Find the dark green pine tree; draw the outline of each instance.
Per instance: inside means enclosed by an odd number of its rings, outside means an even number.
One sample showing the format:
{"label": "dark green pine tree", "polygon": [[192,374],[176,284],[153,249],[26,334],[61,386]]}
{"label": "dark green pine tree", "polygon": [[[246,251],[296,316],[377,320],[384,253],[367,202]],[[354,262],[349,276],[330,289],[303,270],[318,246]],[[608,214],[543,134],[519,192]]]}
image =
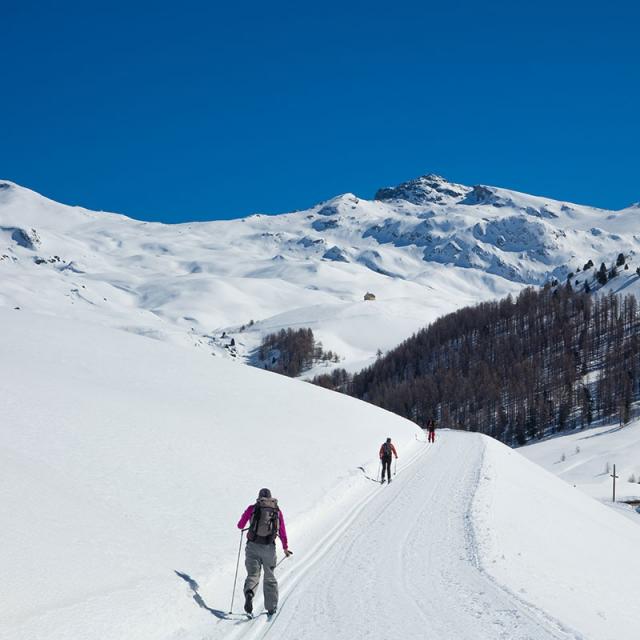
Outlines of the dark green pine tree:
{"label": "dark green pine tree", "polygon": [[608,278],[607,269],[605,263],[603,262],[600,267],[597,274],[597,280],[600,285],[605,285],[607,282]]}

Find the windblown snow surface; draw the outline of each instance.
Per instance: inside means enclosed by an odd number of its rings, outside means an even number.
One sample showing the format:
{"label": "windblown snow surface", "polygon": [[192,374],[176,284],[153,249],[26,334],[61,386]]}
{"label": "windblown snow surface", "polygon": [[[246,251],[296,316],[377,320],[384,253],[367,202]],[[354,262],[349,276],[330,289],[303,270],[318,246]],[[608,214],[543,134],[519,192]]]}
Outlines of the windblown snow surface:
{"label": "windblown snow surface", "polygon": [[[311,327],[319,341],[342,358],[339,365],[355,371],[374,361],[378,350],[387,351],[439,316],[467,305],[517,292],[525,286],[541,284],[551,278],[566,279],[589,261],[611,263],[621,251],[627,256],[633,273],[640,241],[640,209],[636,205],[620,211],[608,211],[487,186],[466,187],[431,174],[379,192],[373,201],[345,193],[303,211],[277,215],[254,215],[238,220],[170,225],[141,222],[122,216],[62,205],[8,181],[0,182],[0,305],[101,324],[238,359],[249,359],[265,333],[288,327]],[[375,302],[363,302],[367,291],[377,296]]]}
{"label": "windblown snow surface", "polygon": [[[0,483],[4,513],[0,557],[5,576],[0,585],[0,639],[7,640],[133,639],[138,640],[389,638],[498,639],[576,638],[630,640],[637,637],[640,528],[502,445],[478,434],[439,431],[435,445],[427,445],[416,426],[383,410],[313,386],[186,349],[99,326],[15,310],[0,310]],[[277,568],[281,590],[280,611],[270,622],[263,614],[250,621],[221,620],[215,615],[229,610],[239,536],[235,522],[261,486],[269,486],[281,501],[294,555]],[[376,483],[378,446],[388,434],[397,443],[400,457],[393,483],[384,487]],[[241,585],[237,585],[234,610],[241,610]]]}

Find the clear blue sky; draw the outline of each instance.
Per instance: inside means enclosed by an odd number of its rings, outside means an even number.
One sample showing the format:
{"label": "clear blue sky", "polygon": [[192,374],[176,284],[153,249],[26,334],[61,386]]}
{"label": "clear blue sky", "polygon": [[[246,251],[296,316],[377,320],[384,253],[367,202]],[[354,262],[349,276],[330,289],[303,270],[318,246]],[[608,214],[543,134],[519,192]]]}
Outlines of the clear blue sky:
{"label": "clear blue sky", "polygon": [[0,1],[2,32],[0,39],[0,178],[10,179],[63,202],[124,213],[141,219],[171,221],[237,217],[258,211],[273,213],[303,208],[347,190],[370,198],[377,188],[430,172],[467,184],[485,183],[616,209],[640,200],[640,10],[637,2],[441,2],[264,2],[63,2]]}

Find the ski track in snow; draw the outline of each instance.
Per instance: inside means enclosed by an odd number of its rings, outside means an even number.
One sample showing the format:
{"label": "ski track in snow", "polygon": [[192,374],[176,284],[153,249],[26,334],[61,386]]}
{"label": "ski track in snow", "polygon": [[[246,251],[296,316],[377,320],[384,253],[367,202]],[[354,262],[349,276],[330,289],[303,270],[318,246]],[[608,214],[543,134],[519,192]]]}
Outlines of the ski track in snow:
{"label": "ski track in snow", "polygon": [[269,622],[262,616],[248,623],[242,623],[226,637],[241,640],[272,638],[401,639],[452,638],[459,640],[537,640],[579,638],[555,621],[496,583],[482,570],[473,530],[471,509],[482,463],[484,446],[481,438],[464,434],[448,433],[404,466],[391,485],[375,488],[346,521],[323,540],[304,562],[291,567],[280,579],[281,595],[279,613]]}

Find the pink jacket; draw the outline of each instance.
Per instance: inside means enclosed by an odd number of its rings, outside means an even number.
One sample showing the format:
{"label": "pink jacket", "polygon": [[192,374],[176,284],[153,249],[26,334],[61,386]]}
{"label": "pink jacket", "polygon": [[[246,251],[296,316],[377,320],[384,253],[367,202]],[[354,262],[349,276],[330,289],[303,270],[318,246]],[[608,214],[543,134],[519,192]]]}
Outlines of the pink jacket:
{"label": "pink jacket", "polygon": [[[279,536],[281,540],[283,549],[288,550],[288,545],[285,522],[282,511],[279,509]],[[254,505],[250,505],[244,512],[237,524],[238,529],[243,529],[250,520],[254,510]]]}

